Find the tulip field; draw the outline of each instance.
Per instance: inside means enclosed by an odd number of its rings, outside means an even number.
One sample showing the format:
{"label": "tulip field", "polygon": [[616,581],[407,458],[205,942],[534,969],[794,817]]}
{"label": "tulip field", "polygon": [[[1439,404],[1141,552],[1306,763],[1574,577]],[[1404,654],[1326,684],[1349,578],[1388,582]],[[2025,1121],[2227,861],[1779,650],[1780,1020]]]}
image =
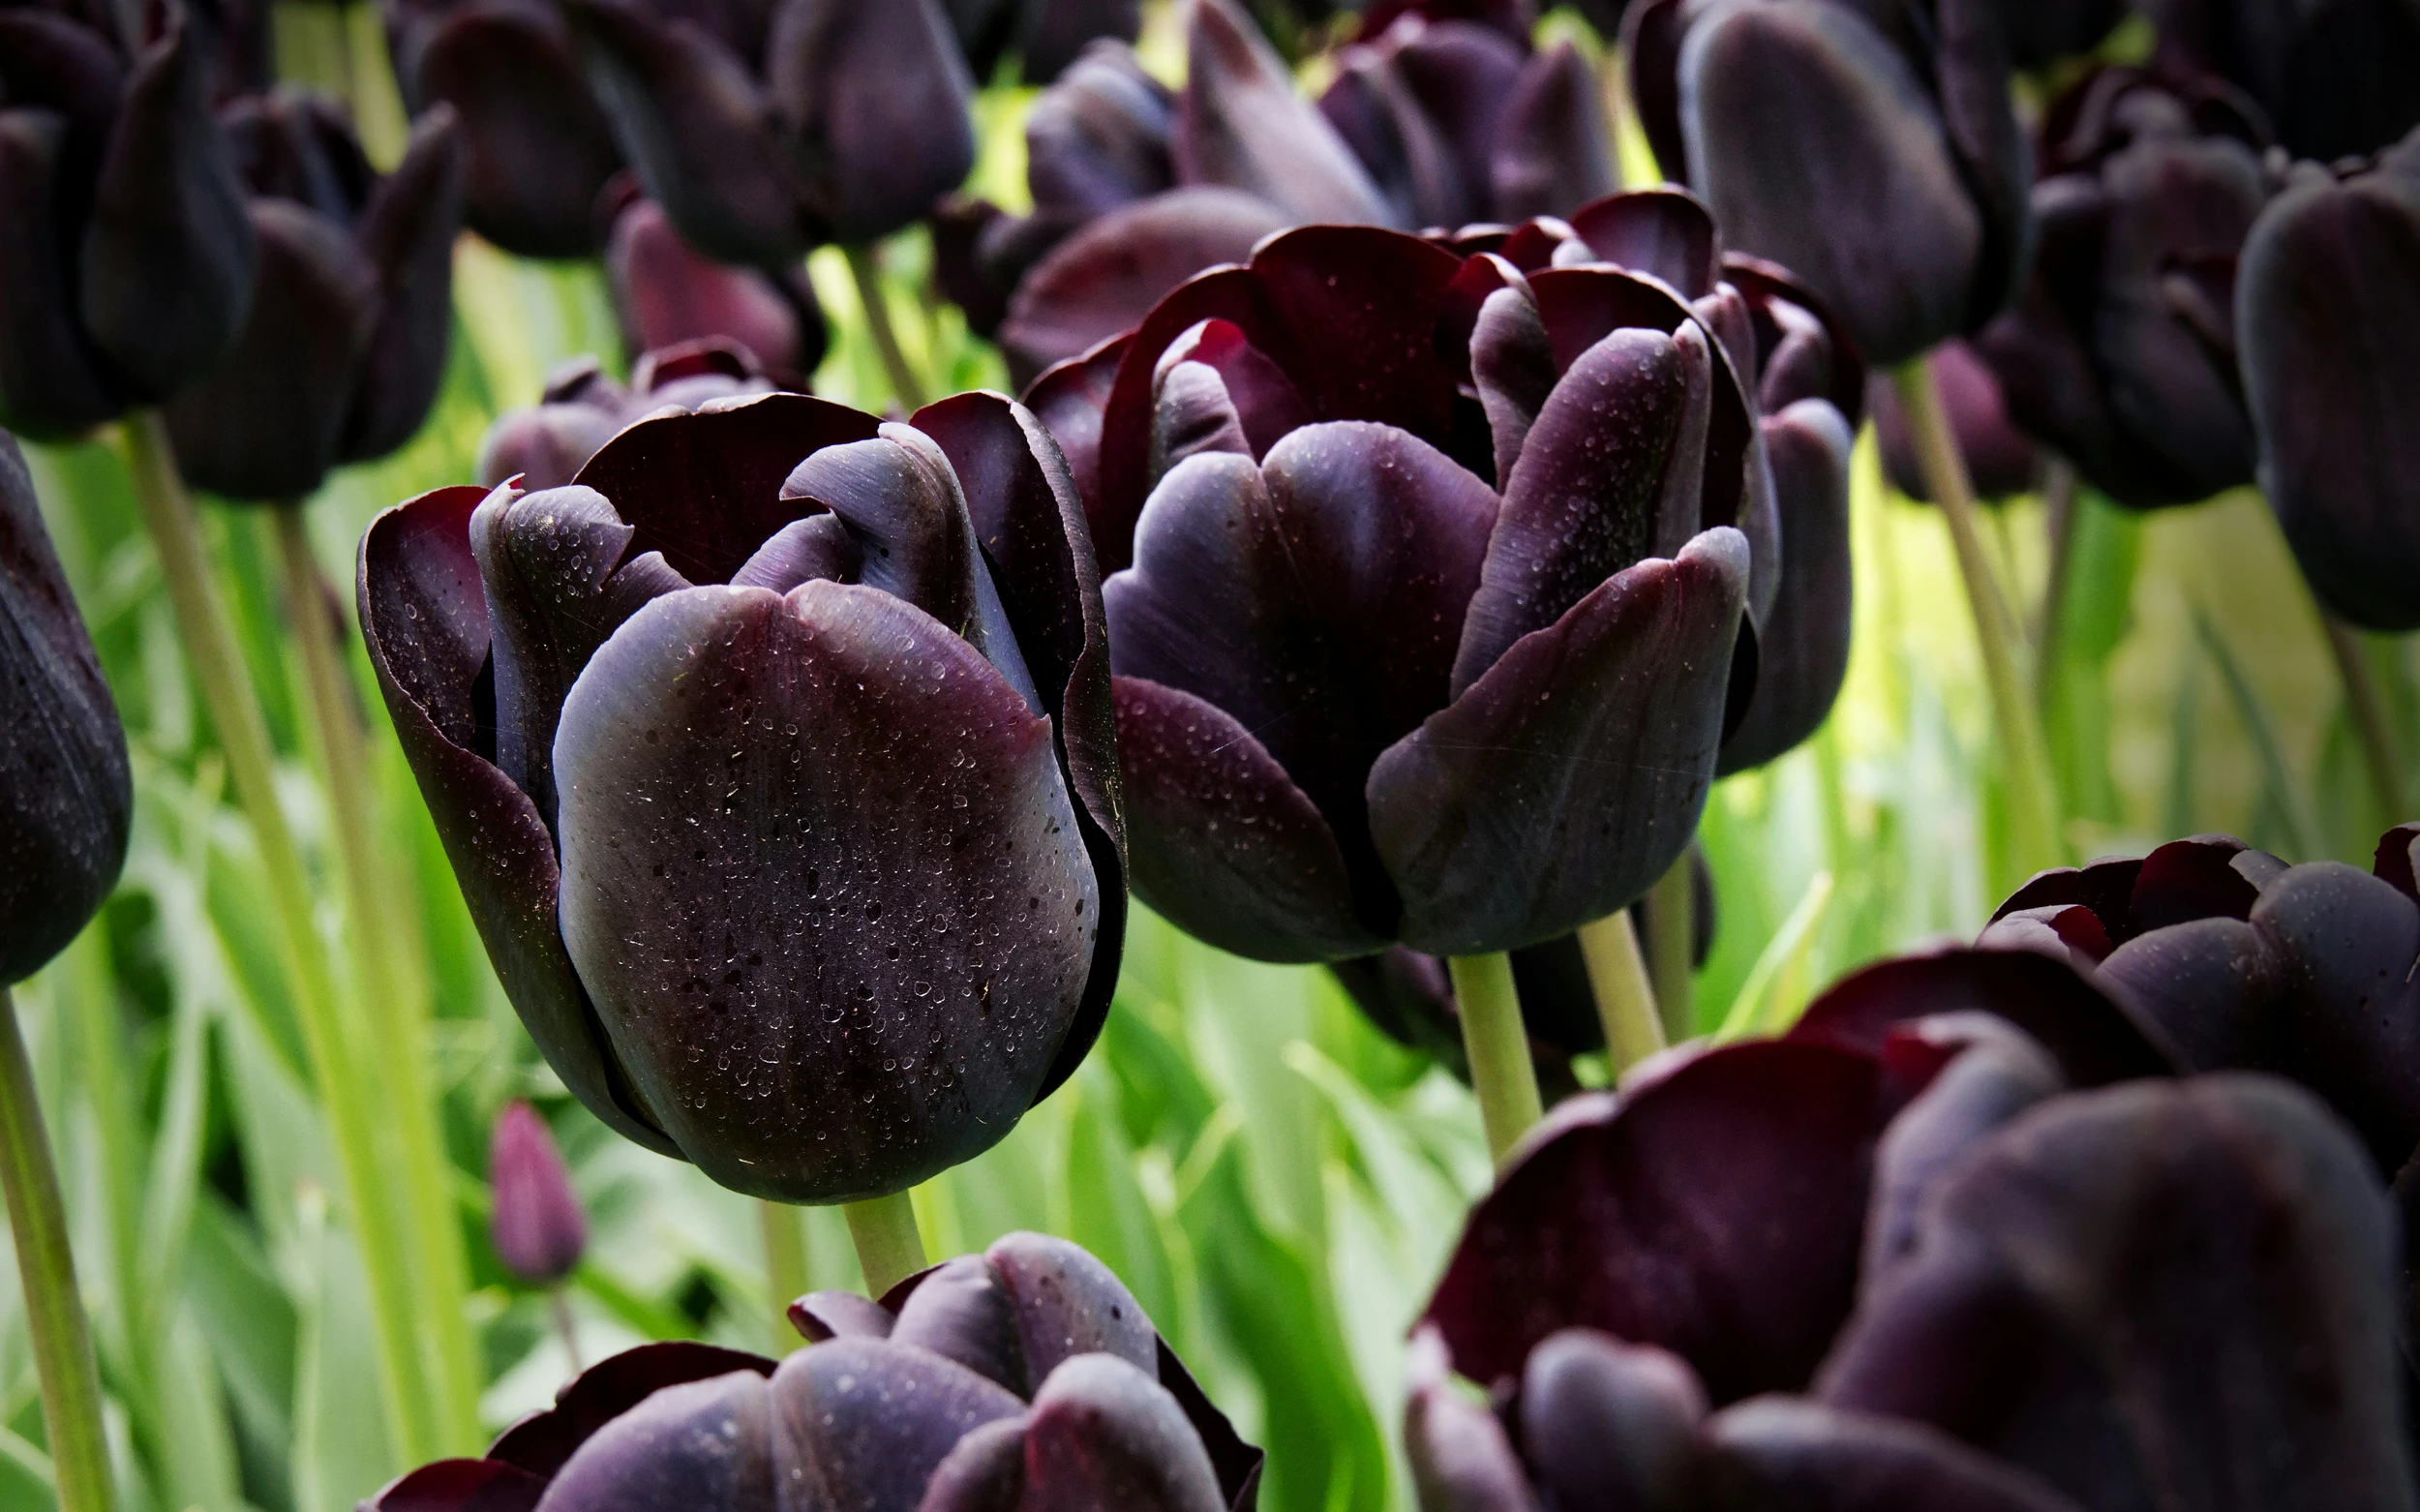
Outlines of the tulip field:
{"label": "tulip field", "polygon": [[2408,0],[0,0],[0,1512],[2420,1512],[2420,10]]}

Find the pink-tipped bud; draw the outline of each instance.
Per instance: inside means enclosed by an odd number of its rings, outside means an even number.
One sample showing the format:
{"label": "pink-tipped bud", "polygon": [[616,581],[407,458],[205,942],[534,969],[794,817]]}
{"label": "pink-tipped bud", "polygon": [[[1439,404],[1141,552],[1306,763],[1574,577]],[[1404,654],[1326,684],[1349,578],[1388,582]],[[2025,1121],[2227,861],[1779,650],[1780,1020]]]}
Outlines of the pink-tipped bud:
{"label": "pink-tipped bud", "polygon": [[565,1165],[547,1124],[528,1103],[516,1100],[504,1106],[494,1127],[490,1145],[491,1236],[499,1257],[515,1277],[533,1285],[561,1282],[578,1265],[587,1242],[587,1225]]}

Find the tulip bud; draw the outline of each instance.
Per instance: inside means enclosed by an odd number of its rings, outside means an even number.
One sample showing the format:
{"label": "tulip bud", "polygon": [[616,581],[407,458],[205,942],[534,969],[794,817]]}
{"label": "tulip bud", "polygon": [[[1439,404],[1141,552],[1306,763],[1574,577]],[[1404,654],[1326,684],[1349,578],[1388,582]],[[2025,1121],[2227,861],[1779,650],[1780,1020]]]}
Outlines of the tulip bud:
{"label": "tulip bud", "polygon": [[541,1286],[557,1285],[576,1270],[587,1245],[587,1222],[555,1139],[544,1119],[526,1102],[515,1100],[500,1110],[492,1133],[489,1154],[491,1203],[490,1234],[497,1254],[508,1271],[525,1284]]}
{"label": "tulip bud", "polygon": [[100,907],[117,879],[126,852],[133,795],[124,734],[97,657],[42,521],[30,475],[14,438],[0,430],[0,987],[14,984],[39,969],[67,946]]}
{"label": "tulip bud", "polygon": [[2325,161],[2376,151],[2420,126],[2420,14],[2403,0],[2344,0],[2319,5],[2291,0],[2149,0],[2143,7],[2158,26],[2161,61],[2222,76],[2248,92],[2276,126],[2280,140],[2296,156]]}
{"label": "tulip bud", "polygon": [[2288,187],[2265,211],[2246,243],[2234,307],[2246,393],[2259,440],[2261,481],[2305,574],[2324,606],[2358,624],[2380,630],[2420,628],[2420,283],[2410,273],[2420,250],[2420,131],[2403,144],[2341,180],[2312,165],[2298,167]]}
{"label": "tulip bud", "polygon": [[142,34],[123,52],[113,31],[40,7],[0,10],[0,424],[36,438],[68,437],[181,390],[220,361],[242,332],[254,284],[256,242],[228,146],[211,116],[212,59],[174,0],[142,9]]}
{"label": "tulip bud", "polygon": [[481,1461],[445,1461],[409,1473],[363,1503],[363,1512],[474,1512],[541,1504],[557,1512],[764,1512],[804,1476],[818,1506],[965,1512],[1116,1507],[1126,1512],[1252,1512],[1264,1460],[1210,1403],[1123,1284],[1092,1255],[1066,1241],[1021,1232],[910,1278],[879,1301],[845,1293],[811,1293],[790,1311],[811,1345],[781,1362],[695,1344],[647,1345],[605,1361],[564,1389],[556,1407],[510,1427]]}
{"label": "tulip bud", "polygon": [[372,171],[343,112],[322,101],[284,89],[233,102],[221,115],[254,197],[248,207],[260,253],[251,308],[237,345],[223,362],[166,407],[180,469],[191,484],[238,501],[286,501],[309,496],[336,465],[382,456],[418,431],[441,383],[451,315],[452,251],[461,221],[463,156],[459,131],[447,107],[424,117],[401,165],[382,178]]}
{"label": "tulip bud", "polygon": [[683,241],[660,207],[636,195],[634,187],[613,219],[605,255],[607,278],[628,350],[641,354],[704,340],[723,340],[748,350],[759,368],[785,375],[784,386],[802,390],[828,346],[828,330],[810,285],[797,268],[769,272],[712,262]]}
{"label": "tulip bud", "polygon": [[960,395],[897,425],[802,396],[774,394],[659,413],[622,430],[561,489],[446,489],[388,510],[364,536],[360,579],[365,636],[405,745],[507,993],[567,1087],[606,1122],[650,1148],[686,1157],[734,1190],[791,1201],[840,1202],[898,1192],[990,1146],[1076,1068],[1104,1018],[1122,942],[1125,890],[1102,612],[1079,507],[1055,446],[1024,409],[993,395]]}

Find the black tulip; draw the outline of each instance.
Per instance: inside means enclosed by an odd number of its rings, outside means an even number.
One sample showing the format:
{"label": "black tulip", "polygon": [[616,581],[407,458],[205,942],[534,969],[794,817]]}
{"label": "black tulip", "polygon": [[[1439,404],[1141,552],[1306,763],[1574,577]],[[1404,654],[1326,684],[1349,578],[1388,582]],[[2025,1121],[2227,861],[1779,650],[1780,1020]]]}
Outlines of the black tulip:
{"label": "black tulip", "polygon": [[2246,393],[2259,443],[2261,481],[2306,576],[2326,608],[2356,623],[2382,631],[2420,628],[2420,280],[2411,273],[2420,253],[2420,130],[2400,146],[2341,179],[2314,166],[2301,166],[2247,240],[2233,307]]}
{"label": "black tulip", "polygon": [[2268,113],[2285,146],[2297,156],[2327,160],[2377,150],[2420,125],[2420,9],[2404,0],[2145,0],[2143,8],[2157,22],[2162,54],[2194,69],[2217,73],[2247,90]]}
{"label": "black tulip", "polygon": [[555,491],[444,489],[387,511],[364,534],[359,583],[365,637],[405,746],[508,995],[567,1086],[607,1123],[652,1149],[688,1158],[734,1190],[794,1201],[838,1202],[900,1191],[992,1145],[1080,1063],[1105,1017],[1122,944],[1125,892],[1104,620],[1080,507],[1054,444],[1027,411],[997,395],[964,395],[927,407],[903,426],[800,395],[722,399],[630,425]]}
{"label": "black tulip", "polygon": [[1950,336],[1978,329],[2007,303],[2026,257],[2028,153],[2012,106],[2000,22],[1989,0],[1941,0],[1925,5],[1876,7],[1841,0],[1650,0],[1629,14],[1627,53],[1644,125],[1667,174],[1689,183],[1709,199],[1733,246],[1787,265],[1838,314],[1872,361],[1896,365]]}
{"label": "black tulip", "polygon": [[1102,1262],[1071,1242],[1017,1232],[910,1278],[878,1300],[841,1292],[815,1292],[792,1305],[791,1317],[811,1344],[782,1362],[696,1344],[646,1345],[604,1361],[566,1387],[554,1406],[509,1427],[481,1460],[443,1461],[410,1472],[362,1503],[361,1512],[760,1512],[809,1496],[806,1505],[886,1512],[1047,1512],[1091,1508],[1139,1512],[1254,1512],[1263,1460],[1209,1401],[1129,1291]]}
{"label": "black tulip", "polygon": [[0,430],[0,987],[19,983],[62,951],[100,907],[114,885],[125,858],[133,799],[124,734],[97,657],[42,521],[32,481],[14,438]]}
{"label": "black tulip", "polygon": [[73,436],[138,405],[158,404],[216,365],[242,331],[253,289],[257,247],[232,156],[211,114],[215,60],[180,7],[169,1],[141,8],[143,31],[127,43],[63,10],[21,7],[0,11],[0,423],[35,438]]}
{"label": "black tulip", "polygon": [[284,90],[233,102],[220,113],[252,195],[248,209],[259,250],[255,288],[243,332],[228,356],[166,407],[181,471],[193,485],[235,500],[297,500],[315,490],[334,466],[387,455],[418,432],[442,380],[450,326],[452,257],[462,213],[463,147],[451,109],[441,106],[419,122],[404,159],[390,175],[373,172],[343,112],[317,97]]}
{"label": "black tulip", "polygon": [[552,1285],[564,1280],[577,1268],[588,1243],[587,1221],[548,1124],[528,1103],[517,1100],[506,1104],[493,1126],[489,1147],[490,1236],[498,1256],[516,1279],[532,1285]]}
{"label": "black tulip", "polygon": [[621,164],[609,124],[590,90],[565,21],[554,7],[508,0],[382,0],[389,45],[404,102],[415,111],[445,103],[457,112],[467,156],[466,219],[469,227],[505,251],[529,257],[570,258],[591,256],[599,249],[598,197]]}
{"label": "black tulip", "polygon": [[1361,165],[1311,104],[1296,96],[1290,72],[1234,0],[1188,0],[1188,84],[1179,101],[1174,154],[1180,182],[1238,189],[1268,200],[1293,221],[1398,224],[1398,217]]}
{"label": "black tulip", "polygon": [[705,341],[723,341],[748,351],[762,371],[778,376],[780,386],[802,391],[829,348],[829,329],[807,278],[800,267],[767,270],[717,263],[687,244],[660,206],[637,194],[634,183],[623,178],[614,212],[602,261],[627,350],[638,355]]}

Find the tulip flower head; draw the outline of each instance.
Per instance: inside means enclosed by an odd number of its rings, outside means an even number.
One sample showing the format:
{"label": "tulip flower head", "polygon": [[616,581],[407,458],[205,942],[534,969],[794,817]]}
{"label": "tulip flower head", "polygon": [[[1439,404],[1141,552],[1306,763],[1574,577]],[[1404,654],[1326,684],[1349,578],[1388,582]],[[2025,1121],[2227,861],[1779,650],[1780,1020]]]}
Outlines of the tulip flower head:
{"label": "tulip flower head", "polygon": [[565,489],[444,489],[387,511],[364,535],[360,582],[365,635],[404,742],[500,977],[532,1035],[574,1094],[614,1128],[748,1194],[837,1203],[895,1193],[989,1147],[1077,1065],[1101,1027],[1117,971],[1125,894],[1103,617],[1078,502],[1050,438],[1023,408],[994,395],[960,395],[897,425],[804,396],[772,393],[644,419],[608,441]]}
{"label": "tulip flower head", "polygon": [[42,521],[30,474],[14,438],[0,430],[0,988],[16,983],[50,960],[83,928],[113,888],[125,857],[132,805],[131,779],[123,729],[96,655]]}
{"label": "tulip flower head", "polygon": [[9,229],[0,239],[0,425],[39,439],[71,436],[175,393],[217,364],[242,332],[254,287],[256,244],[235,162],[211,114],[213,60],[179,4],[141,6],[139,33],[123,40],[69,10],[23,6],[0,10],[0,226]]}
{"label": "tulip flower head", "polygon": [[385,456],[419,431],[442,380],[450,323],[453,245],[461,225],[464,160],[460,132],[448,107],[424,117],[401,165],[383,177],[370,168],[346,115],[329,102],[284,88],[227,105],[220,116],[252,197],[246,206],[259,251],[253,295],[242,333],[227,356],[166,407],[181,470],[190,483],[234,500],[285,501],[310,495],[335,465]]}
{"label": "tulip flower head", "polygon": [[491,1203],[490,1235],[497,1255],[513,1277],[530,1285],[554,1285],[576,1270],[588,1243],[587,1222],[559,1148],[543,1117],[529,1103],[515,1099],[500,1111],[490,1135],[489,1165]]}
{"label": "tulip flower head", "polygon": [[634,181],[624,174],[608,193],[608,204],[616,200],[604,258],[608,283],[628,351],[637,355],[715,339],[745,349],[760,369],[780,376],[779,386],[802,392],[827,350],[830,331],[802,268],[765,270],[715,263],[685,242],[661,208],[638,194]]}
{"label": "tulip flower head", "polygon": [[2294,155],[2324,161],[2375,152],[2420,126],[2420,11],[2403,0],[2149,0],[2141,7],[2157,24],[2161,55],[2191,68],[2222,75],[2250,93],[2275,125],[2280,138]]}
{"label": "tulip flower head", "polygon": [[2247,239],[2233,306],[2245,391],[2259,444],[2259,477],[2303,571],[2324,607],[2357,624],[2383,631],[2420,628],[2420,280],[2411,275],[2420,248],[2420,129],[2371,164],[2336,171],[2300,164]]}
{"label": "tulip flower head", "polygon": [[1014,1232],[983,1251],[919,1272],[877,1301],[846,1292],[815,1292],[792,1305],[791,1317],[811,1344],[781,1361],[692,1343],[646,1345],[603,1362],[564,1389],[556,1406],[509,1428],[480,1460],[445,1461],[412,1471],[363,1503],[363,1512],[764,1512],[811,1495],[813,1505],[914,1512],[1032,1512],[1114,1507],[1126,1512],[1253,1512],[1263,1460],[1203,1394],[1130,1292],[1102,1262],[1068,1241]]}

